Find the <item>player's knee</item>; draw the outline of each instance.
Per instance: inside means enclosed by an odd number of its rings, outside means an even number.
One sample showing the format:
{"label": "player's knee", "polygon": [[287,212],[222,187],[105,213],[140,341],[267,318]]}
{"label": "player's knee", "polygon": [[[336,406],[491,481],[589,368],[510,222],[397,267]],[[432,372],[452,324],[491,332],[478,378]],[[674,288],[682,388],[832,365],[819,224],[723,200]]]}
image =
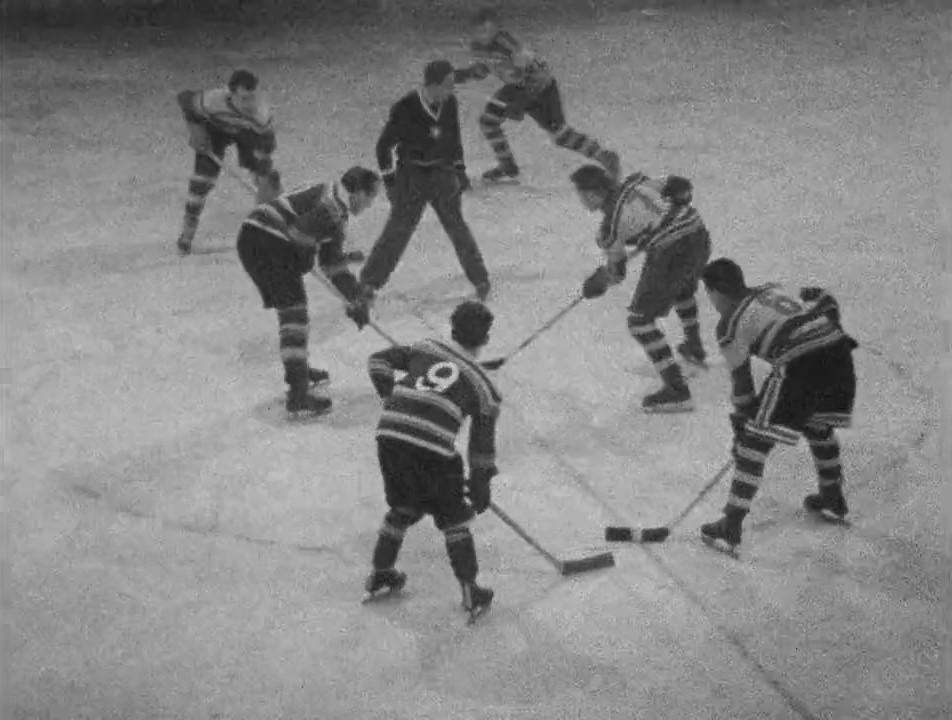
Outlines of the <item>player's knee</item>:
{"label": "player's knee", "polygon": [[472,535],[469,526],[469,519],[452,521],[441,529],[447,544],[451,545],[456,543],[465,541],[472,538]]}
{"label": "player's knee", "polygon": [[391,508],[387,513],[384,520],[385,525],[401,535],[412,526],[420,519],[420,515],[409,508],[400,507],[396,508]]}
{"label": "player's knee", "polygon": [[832,426],[816,423],[809,423],[803,429],[802,434],[807,441],[811,443],[822,443],[830,441],[834,436],[834,430]]}
{"label": "player's knee", "polygon": [[484,112],[479,118],[479,125],[481,129],[486,130],[498,129],[501,125],[503,121],[503,117],[494,113]]}

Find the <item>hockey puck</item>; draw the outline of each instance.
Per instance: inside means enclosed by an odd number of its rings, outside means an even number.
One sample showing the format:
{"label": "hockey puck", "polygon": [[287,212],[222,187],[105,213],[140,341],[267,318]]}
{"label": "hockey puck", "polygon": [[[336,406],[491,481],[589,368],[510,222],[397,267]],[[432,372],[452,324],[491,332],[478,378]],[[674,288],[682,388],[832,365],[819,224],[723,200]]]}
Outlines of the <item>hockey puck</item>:
{"label": "hockey puck", "polygon": [[669,527],[658,527],[656,528],[646,528],[641,531],[641,538],[642,542],[662,542],[667,539],[670,533]]}
{"label": "hockey puck", "polygon": [[611,542],[631,542],[633,539],[632,527],[614,526],[607,526],[605,529],[605,540]]}

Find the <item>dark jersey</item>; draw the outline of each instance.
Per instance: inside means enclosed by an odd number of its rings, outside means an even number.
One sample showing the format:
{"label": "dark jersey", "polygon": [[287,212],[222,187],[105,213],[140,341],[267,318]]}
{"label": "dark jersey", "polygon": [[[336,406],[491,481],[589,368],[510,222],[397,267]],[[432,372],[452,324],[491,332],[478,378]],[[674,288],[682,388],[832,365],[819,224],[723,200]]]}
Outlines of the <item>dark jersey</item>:
{"label": "dark jersey", "polygon": [[598,234],[597,244],[604,252],[608,269],[613,280],[617,282],[623,278],[625,265],[628,259],[642,252],[650,254],[661,252],[698,233],[708,233],[699,214],[691,205],[676,205],[661,194],[668,177],[651,178],[641,173],[636,173],[627,177],[616,192],[609,196],[604,209],[605,215]]}
{"label": "dark jersey", "polygon": [[244,225],[257,227],[282,241],[301,247],[313,245],[323,271],[332,279],[339,273],[348,272],[343,250],[349,213],[336,185],[319,184],[282,195],[272,201],[258,205],[244,221]]}
{"label": "dark jersey", "polygon": [[[446,457],[456,456],[455,443],[464,419],[470,417],[469,468],[490,468],[495,464],[495,428],[501,397],[492,382],[473,358],[455,343],[430,339],[408,346],[395,346],[373,354],[369,360],[370,377],[378,393],[385,398],[384,410],[377,428],[376,436],[395,438]],[[398,381],[395,377],[398,371],[406,374]]]}
{"label": "dark jersey", "polygon": [[409,164],[426,167],[451,166],[463,164],[463,153],[457,100],[453,95],[434,107],[429,105],[424,98],[421,91],[417,90],[409,93],[392,106],[388,121],[379,138],[376,148],[377,159],[381,172],[386,173],[393,169],[393,151],[396,150],[398,166]]}
{"label": "dark jersey", "polygon": [[273,152],[275,143],[272,112],[267,103],[262,102],[253,114],[249,114],[238,109],[232,102],[230,93],[226,87],[202,91],[186,90],[178,94],[178,101],[187,122],[206,124],[230,137],[253,136],[257,145],[265,152]]}
{"label": "dark jersey", "polygon": [[463,81],[471,77],[480,78],[492,73],[504,83],[523,87],[531,93],[537,93],[546,88],[554,79],[547,63],[542,59],[527,49],[513,36],[505,30],[500,30],[489,44],[483,44],[476,41],[471,42],[471,50],[476,61],[469,71],[456,76]]}
{"label": "dark jersey", "polygon": [[735,406],[742,407],[751,403],[755,397],[749,358],[756,356],[777,368],[807,354],[842,342],[848,338],[840,325],[838,305],[832,295],[819,288],[789,289],[777,284],[768,284],[751,290],[730,316],[722,318],[717,327],[718,344],[732,373],[732,400]]}

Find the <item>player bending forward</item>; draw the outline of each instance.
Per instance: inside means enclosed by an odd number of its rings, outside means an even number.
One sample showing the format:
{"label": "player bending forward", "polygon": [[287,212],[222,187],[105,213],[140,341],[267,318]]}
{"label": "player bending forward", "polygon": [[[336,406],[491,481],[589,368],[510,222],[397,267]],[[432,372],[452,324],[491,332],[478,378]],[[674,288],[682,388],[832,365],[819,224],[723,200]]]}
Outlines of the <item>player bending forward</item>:
{"label": "player bending forward", "polygon": [[[837,301],[821,288],[785,288],[777,284],[748,288],[739,265],[723,257],[707,265],[701,278],[720,319],[717,329],[718,344],[731,370],[733,411],[730,416],[735,438],[733,449],[735,469],[730,492],[722,519],[702,526],[702,540],[720,549],[736,547],[741,541],[742,523],[761,482],[766,458],[776,442],[795,445],[801,435],[807,439],[818,474],[819,493],[806,496],[804,506],[830,520],[842,520],[849,511],[842,490],[843,481],[839,447],[834,429],[850,425],[856,385],[852,355],[857,343],[842,330]],[[759,394],[755,394],[750,361],[752,355],[771,363],[772,369]]]}
{"label": "player bending forward", "polygon": [[[487,342],[493,319],[492,311],[476,301],[460,303],[451,316],[452,342],[430,339],[408,346],[396,346],[373,354],[369,361],[370,376],[379,395],[384,399],[384,410],[376,431],[379,459],[388,507],[373,554],[373,571],[365,583],[369,599],[381,590],[401,590],[406,580],[405,574],[393,569],[406,531],[426,514],[432,515],[436,526],[444,534],[446,549],[454,573],[461,586],[464,607],[473,619],[490,605],[494,591],[476,584],[478,567],[473,538],[467,526],[475,514],[483,513],[489,505],[491,479],[498,473],[495,464],[495,425],[502,397],[475,360],[480,350]],[[472,418],[469,439],[470,478],[467,486],[462,459],[454,447],[464,418]],[[397,372],[404,375],[399,381],[394,380]]]}
{"label": "player bending forward", "polygon": [[258,191],[258,203],[273,199],[265,194],[273,192],[272,183],[265,181],[273,167],[272,156],[276,146],[271,110],[258,92],[258,78],[248,70],[236,70],[230,78],[227,87],[201,91],[186,90],[179,93],[177,98],[189,130],[189,145],[195,150],[194,171],[189,183],[183,225],[177,244],[179,252],[184,255],[189,253],[207,197],[221,172],[221,164],[226,148],[234,143],[237,147],[239,165],[250,171]]}
{"label": "player bending forward", "polygon": [[637,172],[619,185],[599,166],[587,165],[576,170],[570,178],[587,210],[605,213],[596,239],[607,260],[584,283],[582,292],[586,299],[601,297],[609,286],[622,282],[626,274],[627,260],[644,251],[645,257],[639,280],[629,308],[628,327],[631,334],[643,348],[665,385],[642,400],[644,412],[674,412],[692,410],[689,387],[657,321],[668,314],[673,306],[682,324],[685,340],[676,347],[682,358],[690,364],[705,367],[705,353],[701,340],[696,295],[700,274],[711,253],[709,234],[698,212],[691,206],[692,184],[678,175],[654,179]]}
{"label": "player bending forward", "polygon": [[615,179],[621,175],[618,153],[602,148],[597,141],[566,124],[559,88],[546,62],[527,49],[500,25],[500,16],[493,9],[482,9],[474,16],[471,47],[476,61],[470,67],[455,71],[456,82],[485,79],[491,72],[504,83],[488,102],[479,120],[481,132],[495,153],[497,166],[483,173],[483,179],[490,183],[518,177],[519,170],[502,128],[504,120],[522,121],[527,113],[550,136],[556,145],[577,152],[602,164]]}
{"label": "player bending forward", "polygon": [[[343,249],[346,224],[350,213],[357,215],[371,205],[379,190],[380,178],[374,171],[360,167],[352,167],[342,177],[339,184],[319,184],[286,194],[256,207],[242,225],[238,235],[237,248],[242,265],[259,290],[265,308],[274,308],[278,314],[280,354],[288,387],[286,409],[293,416],[317,415],[328,410],[332,404],[328,398],[311,395],[309,386],[330,380],[327,371],[309,367],[308,354],[309,324],[307,297],[302,275],[312,270],[316,259],[322,271],[349,302],[346,313],[361,329],[369,320],[367,306],[361,301],[357,280],[347,267]],[[281,184],[276,170],[270,176],[275,194]]]}

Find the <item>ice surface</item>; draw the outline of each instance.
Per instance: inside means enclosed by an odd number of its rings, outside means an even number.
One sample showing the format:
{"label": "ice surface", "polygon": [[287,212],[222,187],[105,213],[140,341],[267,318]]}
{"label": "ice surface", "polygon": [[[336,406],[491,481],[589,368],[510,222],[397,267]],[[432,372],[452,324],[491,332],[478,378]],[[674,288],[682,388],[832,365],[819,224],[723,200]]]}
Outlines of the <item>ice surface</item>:
{"label": "ice surface", "polygon": [[[489,514],[474,525],[483,579],[497,590],[497,604],[476,628],[466,629],[438,532],[423,525],[407,539],[400,566],[410,575],[405,600],[367,608],[357,604],[383,506],[371,432],[378,408],[363,367],[380,338],[355,331],[319,285],[310,284],[313,363],[329,368],[336,408],[324,423],[286,427],[272,408],[282,392],[274,314],[265,312],[230,247],[249,198],[225,175],[210,199],[192,258],[173,254],[190,162],[173,93],[218,81],[237,64],[258,69],[279,107],[279,162],[289,185],[330,178],[353,162],[369,163],[385,111],[437,50],[459,45],[445,28],[396,35],[304,24],[291,30],[168,35],[138,31],[100,42],[6,43],[3,71],[4,441],[6,718],[321,718],[675,718],[940,718],[952,713],[940,664],[949,564],[941,512],[936,387],[946,346],[935,310],[941,268],[938,200],[939,130],[952,114],[941,103],[950,14],[941,3],[853,3],[813,10],[808,4],[667,6],[651,17],[635,12],[603,15],[597,24],[519,26],[558,71],[570,121],[622,152],[626,170],[675,171],[695,179],[697,204],[713,232],[716,252],[739,258],[754,279],[823,284],[843,298],[845,320],[865,347],[856,353],[860,384],[856,428],[842,434],[853,529],[816,525],[797,509],[814,476],[805,448],[777,451],[747,527],[740,563],[712,554],[696,540],[697,525],[717,516],[726,490],[716,490],[663,546],[618,548],[616,569],[564,580]],[[605,523],[661,524],[685,506],[724,460],[728,439],[726,379],[721,365],[693,382],[699,409],[692,415],[645,417],[637,404],[656,379],[624,327],[630,281],[600,301],[584,304],[498,373],[504,396],[496,500],[564,558],[598,547]],[[527,123],[509,131],[533,195],[504,190],[465,208],[495,279],[493,356],[510,348],[570,300],[598,256],[591,237],[597,220],[576,206],[565,178],[578,161]],[[411,339],[430,332],[398,294],[413,295],[426,322],[442,327],[454,299],[468,290],[436,220],[428,215],[379,306],[378,319],[395,336]],[[492,160],[477,131],[478,92],[463,102],[468,162],[475,174]],[[368,250],[386,215],[383,203],[352,224],[353,245]],[[713,311],[702,301],[703,332],[712,351]]]}

